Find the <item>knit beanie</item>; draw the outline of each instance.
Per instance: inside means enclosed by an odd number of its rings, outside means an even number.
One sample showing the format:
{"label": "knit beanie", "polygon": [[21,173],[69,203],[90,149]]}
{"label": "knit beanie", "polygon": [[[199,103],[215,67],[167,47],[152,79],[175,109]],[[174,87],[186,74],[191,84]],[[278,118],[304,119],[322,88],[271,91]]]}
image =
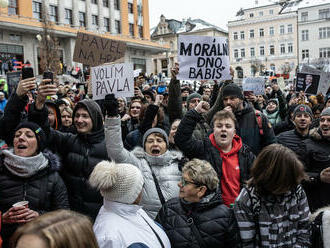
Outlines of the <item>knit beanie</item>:
{"label": "knit beanie", "polygon": [[328,107],[324,109],[321,113],[321,117],[324,116],[330,116],[330,107]]}
{"label": "knit beanie", "polygon": [[37,139],[38,147],[38,152],[43,151],[46,147],[46,135],[45,133],[39,125],[33,122],[25,121],[23,122],[22,122],[16,127],[15,132],[23,128],[27,128],[33,131]]}
{"label": "knit beanie", "polygon": [[268,100],[267,105],[271,102],[275,103],[278,107],[278,105],[279,103],[277,99],[275,98],[271,98],[273,99]]}
{"label": "knit beanie", "polygon": [[243,100],[244,98],[242,90],[240,87],[233,83],[231,83],[227,85],[223,88],[222,94],[223,98],[226,97],[230,96],[234,96],[239,98]]}
{"label": "knit beanie", "polygon": [[143,148],[145,147],[145,143],[148,136],[153,133],[159,133],[163,136],[165,141],[167,145],[168,148],[169,142],[167,133],[162,129],[160,128],[152,128],[148,130],[147,130],[144,135],[143,138]]}
{"label": "knit beanie", "polygon": [[131,204],[135,202],[142,190],[144,184],[144,180],[141,171],[136,167],[130,164],[116,164],[115,162],[103,161],[96,165],[93,171],[90,176],[89,181],[90,185],[100,190],[101,195],[108,201],[113,201],[127,204]]}
{"label": "knit beanie", "polygon": [[197,98],[201,99],[203,97],[201,95],[195,92],[195,93],[190,94],[187,98],[187,106],[189,106],[190,101],[195,98]]}
{"label": "knit beanie", "polygon": [[149,89],[142,92],[143,95],[147,95],[150,96],[151,100],[154,101],[155,99],[152,89]]}
{"label": "knit beanie", "polygon": [[311,108],[308,106],[303,104],[299,104],[301,105],[298,105],[295,109],[293,113],[293,119],[295,119],[296,115],[299,113],[305,113],[310,114],[308,115],[312,118],[310,119],[313,119],[313,114]]}

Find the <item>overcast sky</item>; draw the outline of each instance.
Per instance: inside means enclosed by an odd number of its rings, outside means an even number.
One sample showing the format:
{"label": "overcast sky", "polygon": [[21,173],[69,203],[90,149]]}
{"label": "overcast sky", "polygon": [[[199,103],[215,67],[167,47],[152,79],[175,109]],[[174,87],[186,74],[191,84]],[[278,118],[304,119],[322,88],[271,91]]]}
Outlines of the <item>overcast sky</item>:
{"label": "overcast sky", "polygon": [[[189,18],[196,19],[198,18],[206,21],[212,24],[220,27],[228,31],[227,24],[228,20],[232,19],[236,14],[238,10],[242,7],[249,7],[255,4],[256,0],[149,0],[150,28],[154,27],[158,24],[161,13],[168,19],[175,19],[180,20]],[[264,3],[269,3],[274,0],[259,0],[259,4]]]}

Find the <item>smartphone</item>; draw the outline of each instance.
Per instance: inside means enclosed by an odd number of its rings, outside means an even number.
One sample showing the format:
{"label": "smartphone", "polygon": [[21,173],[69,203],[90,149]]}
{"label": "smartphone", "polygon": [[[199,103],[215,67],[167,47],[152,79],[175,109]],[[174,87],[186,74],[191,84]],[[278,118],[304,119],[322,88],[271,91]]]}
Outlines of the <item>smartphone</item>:
{"label": "smartphone", "polygon": [[29,78],[33,78],[34,76],[33,68],[31,67],[23,67],[22,70],[22,78],[23,80]]}
{"label": "smartphone", "polygon": [[45,83],[47,84],[53,84],[53,73],[54,72],[46,71],[43,73],[43,79],[51,79],[52,81],[50,82]]}

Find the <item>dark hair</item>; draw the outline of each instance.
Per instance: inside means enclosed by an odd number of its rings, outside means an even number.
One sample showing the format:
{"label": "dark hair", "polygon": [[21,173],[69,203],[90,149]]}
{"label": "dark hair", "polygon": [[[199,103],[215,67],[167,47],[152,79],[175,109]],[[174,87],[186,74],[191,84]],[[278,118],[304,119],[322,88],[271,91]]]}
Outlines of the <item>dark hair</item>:
{"label": "dark hair", "polygon": [[248,186],[254,186],[262,194],[273,194],[277,195],[285,193],[294,189],[299,185],[305,176],[303,164],[300,161],[295,153],[290,149],[282,145],[278,144],[271,144],[263,149],[261,153],[257,157],[252,166],[251,171],[251,179],[248,180]]}
{"label": "dark hair", "polygon": [[214,122],[217,120],[230,119],[234,121],[235,127],[237,126],[237,121],[235,116],[232,112],[224,110],[223,110],[216,112],[217,113],[213,116],[212,121],[212,125],[214,125]]}
{"label": "dark hair", "polygon": [[[159,108],[156,115],[157,117],[157,126],[159,127],[163,127],[163,123],[165,118],[165,114],[163,109],[164,108],[160,107]],[[139,117],[139,121],[142,122],[145,116],[146,112],[146,111],[148,107],[143,107],[145,108],[141,108]]]}

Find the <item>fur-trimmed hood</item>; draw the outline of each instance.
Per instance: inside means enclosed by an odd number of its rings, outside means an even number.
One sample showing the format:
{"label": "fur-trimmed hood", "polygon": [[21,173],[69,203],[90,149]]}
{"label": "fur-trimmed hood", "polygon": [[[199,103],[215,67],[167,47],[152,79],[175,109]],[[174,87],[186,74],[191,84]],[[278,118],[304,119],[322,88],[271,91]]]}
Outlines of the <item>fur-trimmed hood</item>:
{"label": "fur-trimmed hood", "polygon": [[50,151],[51,150],[46,149],[43,151],[43,155],[47,158],[49,162],[49,166],[52,171],[60,171],[62,163],[61,165],[61,162],[59,156]]}
{"label": "fur-trimmed hood", "polygon": [[330,248],[330,206],[328,206],[319,209],[313,213],[310,217],[310,222],[314,221],[317,216],[322,212],[323,212],[322,221],[323,239],[323,242],[324,248]]}
{"label": "fur-trimmed hood", "polygon": [[311,139],[318,141],[323,139],[323,138],[320,132],[319,127],[315,128],[314,128],[309,131],[309,135]]}

